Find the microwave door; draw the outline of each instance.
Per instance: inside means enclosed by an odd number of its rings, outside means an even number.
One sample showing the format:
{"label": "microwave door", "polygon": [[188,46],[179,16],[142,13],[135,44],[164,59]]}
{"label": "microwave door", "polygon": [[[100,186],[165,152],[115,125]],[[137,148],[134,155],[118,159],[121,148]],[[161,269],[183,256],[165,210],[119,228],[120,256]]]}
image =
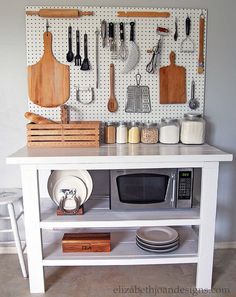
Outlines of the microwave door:
{"label": "microwave door", "polygon": [[163,172],[163,169],[162,172],[143,172],[138,173],[133,171],[125,174],[116,175],[111,186],[111,209],[123,210],[127,209],[134,210],[142,210],[168,208],[175,208],[175,176],[176,176],[175,172]]}

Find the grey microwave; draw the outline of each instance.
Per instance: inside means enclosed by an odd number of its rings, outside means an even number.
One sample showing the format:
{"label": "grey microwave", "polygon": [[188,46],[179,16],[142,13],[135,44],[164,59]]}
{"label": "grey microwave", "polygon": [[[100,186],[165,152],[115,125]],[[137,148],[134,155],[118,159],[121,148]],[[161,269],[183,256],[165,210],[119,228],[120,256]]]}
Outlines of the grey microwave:
{"label": "grey microwave", "polygon": [[113,210],[150,210],[166,208],[192,208],[193,192],[193,168],[172,168],[166,169],[148,169],[110,170],[110,208]]}

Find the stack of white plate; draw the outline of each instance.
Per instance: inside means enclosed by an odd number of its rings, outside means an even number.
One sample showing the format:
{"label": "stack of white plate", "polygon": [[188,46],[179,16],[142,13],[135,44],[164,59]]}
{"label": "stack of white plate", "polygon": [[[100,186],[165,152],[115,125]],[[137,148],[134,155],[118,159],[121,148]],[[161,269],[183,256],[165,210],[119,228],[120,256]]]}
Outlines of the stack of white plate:
{"label": "stack of white plate", "polygon": [[146,251],[151,252],[160,253],[164,253],[173,251],[179,247],[179,236],[178,232],[174,229],[169,227],[142,227],[137,230],[136,235],[136,242],[137,246]]}
{"label": "stack of white plate", "polygon": [[[92,179],[88,171],[84,170],[55,170],[50,174],[48,181],[48,191],[49,195],[55,204],[59,206],[61,200],[64,195],[62,191],[66,189],[69,191],[75,191],[76,196],[79,200],[80,206],[86,202],[89,198],[91,194],[93,188],[93,184]],[[74,209],[76,205],[75,199],[68,199],[65,204],[65,209],[68,210]]]}

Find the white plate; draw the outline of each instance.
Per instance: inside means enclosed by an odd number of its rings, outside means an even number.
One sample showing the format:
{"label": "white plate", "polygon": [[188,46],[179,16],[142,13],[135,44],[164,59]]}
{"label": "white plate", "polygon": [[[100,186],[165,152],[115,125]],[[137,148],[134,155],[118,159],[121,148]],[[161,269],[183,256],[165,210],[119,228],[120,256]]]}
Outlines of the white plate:
{"label": "white plate", "polygon": [[137,237],[139,238],[146,243],[160,245],[171,243],[176,240],[178,236],[178,232],[174,229],[169,227],[142,227],[137,230]]}
{"label": "white plate", "polygon": [[[63,189],[74,190],[76,191],[76,196],[79,200],[81,206],[82,205],[87,197],[87,188],[85,184],[80,178],[73,176],[65,176],[57,180],[53,187],[52,192],[52,198],[55,202],[58,206],[59,205],[62,198],[63,198],[64,194],[61,190]],[[71,199],[66,199],[64,208],[67,210],[75,209],[76,208],[76,204],[73,198]]]}
{"label": "white plate", "polygon": [[52,190],[56,182],[61,178],[67,176],[72,176],[80,178],[83,181],[87,188],[87,196],[84,202],[86,202],[89,198],[92,192],[93,186],[92,178],[87,170],[54,170],[49,177],[48,182],[48,186],[47,184],[49,196],[53,199]]}
{"label": "white plate", "polygon": [[165,253],[170,252],[176,250],[179,246],[179,244],[175,244],[177,245],[173,247],[168,249],[162,250],[158,250],[147,248],[142,246],[137,242],[136,241],[137,246],[145,251],[157,253]]}
{"label": "white plate", "polygon": [[142,246],[146,248],[155,249],[159,249],[161,250],[168,249],[178,244],[179,244],[179,238],[173,242],[169,244],[162,245],[158,245],[148,244],[144,242],[137,237],[136,236],[136,241]]}

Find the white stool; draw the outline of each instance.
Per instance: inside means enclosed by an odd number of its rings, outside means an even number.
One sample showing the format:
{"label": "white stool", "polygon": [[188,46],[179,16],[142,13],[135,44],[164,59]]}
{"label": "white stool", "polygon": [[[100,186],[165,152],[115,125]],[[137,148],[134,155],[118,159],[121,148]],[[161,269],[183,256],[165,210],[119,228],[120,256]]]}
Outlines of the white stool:
{"label": "white stool", "polygon": [[[10,220],[11,224],[11,229],[0,229],[0,232],[3,233],[12,232],[14,236],[14,239],[17,251],[20,264],[22,272],[24,278],[27,278],[27,275],[26,268],[24,260],[23,253],[26,247],[26,245],[22,246],[20,238],[19,233],[17,222],[21,216],[23,217],[24,212],[23,208],[22,193],[20,189],[2,189],[1,187],[0,192],[0,205],[6,205],[8,209],[9,216],[1,217],[0,215],[0,220]],[[14,203],[18,203],[20,212],[17,217],[16,215],[14,205]]]}

